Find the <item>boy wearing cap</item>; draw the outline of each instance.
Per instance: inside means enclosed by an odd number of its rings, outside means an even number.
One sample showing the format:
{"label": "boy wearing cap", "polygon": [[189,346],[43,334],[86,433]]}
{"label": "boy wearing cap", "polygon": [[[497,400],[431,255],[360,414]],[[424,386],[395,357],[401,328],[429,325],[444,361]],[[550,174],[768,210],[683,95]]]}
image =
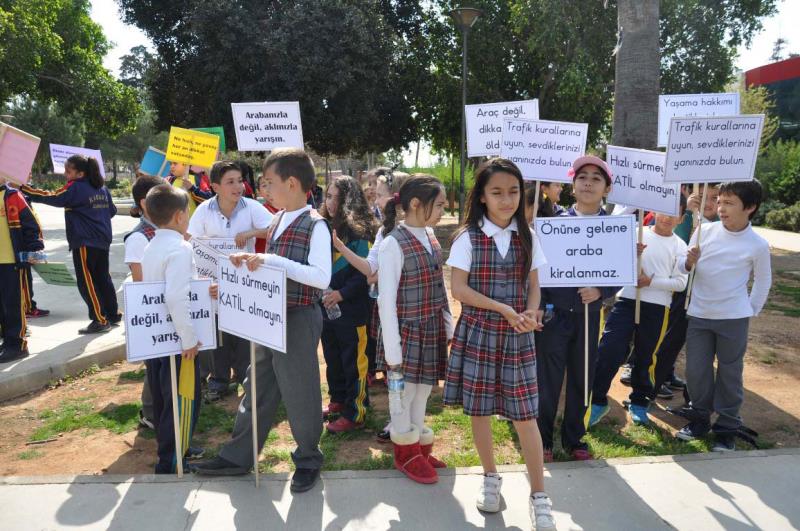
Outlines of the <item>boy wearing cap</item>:
{"label": "boy wearing cap", "polygon": [[[554,425],[564,374],[566,370],[566,398],[561,433],[562,448],[576,460],[592,459],[587,446],[582,440],[586,430],[587,409],[584,405],[584,309],[589,308],[589,348],[588,387],[592,387],[596,362],[602,300],[614,295],[620,287],[586,287],[580,288],[566,287],[562,288],[541,288],[540,312],[549,304],[553,304],[554,316],[537,335],[537,373],[539,385],[539,411],[538,424],[542,437],[545,461],[552,462]],[[603,160],[594,156],[582,156],[575,160],[569,172],[573,179],[573,193],[577,202],[561,216],[603,216],[608,215],[602,207],[604,198],[611,190],[611,171]]]}

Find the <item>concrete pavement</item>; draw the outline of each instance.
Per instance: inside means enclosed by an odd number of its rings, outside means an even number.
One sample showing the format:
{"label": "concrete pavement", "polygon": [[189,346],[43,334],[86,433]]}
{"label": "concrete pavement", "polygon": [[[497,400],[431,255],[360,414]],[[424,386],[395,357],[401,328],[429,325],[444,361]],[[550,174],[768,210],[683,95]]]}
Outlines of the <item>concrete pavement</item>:
{"label": "concrete pavement", "polygon": [[[416,485],[395,471],[325,472],[321,483],[307,493],[291,496],[286,473],[262,476],[261,488],[255,489],[252,477],[209,480],[189,475],[182,481],[173,476],[100,476],[13,478],[0,479],[0,528],[7,531],[68,528],[121,530],[164,529],[222,530],[273,529],[390,529],[395,530],[530,529],[527,503],[528,485],[523,466],[500,467],[504,479],[502,512],[492,515],[480,513],[473,504],[481,481],[479,468],[443,470],[438,484],[431,486]],[[547,487],[553,501],[559,530],[587,529],[594,530],[788,530],[800,528],[800,506],[797,502],[797,478],[800,474],[800,450],[771,450],[714,455],[622,459],[582,463],[558,463],[548,466]]]}
{"label": "concrete pavement", "polygon": [[[86,336],[79,335],[76,331],[89,323],[88,311],[76,287],[46,285],[34,271],[33,276],[34,298],[39,306],[52,311],[48,317],[28,319],[30,330],[29,345],[30,357],[19,361],[0,365],[0,401],[42,388],[52,380],[78,373],[94,364],[103,365],[125,358],[123,326],[117,327],[105,334]],[[74,275],[74,270],[65,235],[63,210],[35,203],[34,207],[42,225],[46,250],[50,262],[65,262]],[[129,272],[124,260],[123,235],[139,222],[126,214],[116,215],[112,221],[114,236],[110,254],[110,268],[113,281],[118,290],[118,297],[121,303],[121,284]]]}
{"label": "concrete pavement", "polygon": [[800,252],[800,234],[786,231],[782,231],[761,227],[755,227],[754,230],[768,241],[771,247],[792,252]]}

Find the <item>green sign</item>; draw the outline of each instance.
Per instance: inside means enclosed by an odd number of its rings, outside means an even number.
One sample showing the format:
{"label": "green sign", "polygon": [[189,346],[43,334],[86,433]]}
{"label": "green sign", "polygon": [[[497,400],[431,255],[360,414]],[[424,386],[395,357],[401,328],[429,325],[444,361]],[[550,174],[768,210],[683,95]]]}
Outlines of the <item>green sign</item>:
{"label": "green sign", "polygon": [[58,262],[49,262],[45,263],[38,263],[32,264],[32,267],[47,284],[63,286],[76,286],[76,281],[64,263]]}
{"label": "green sign", "polygon": [[223,126],[214,126],[216,127],[191,128],[196,131],[204,132],[210,134],[214,134],[220,138],[219,149],[220,152],[224,153],[226,150],[225,135]]}

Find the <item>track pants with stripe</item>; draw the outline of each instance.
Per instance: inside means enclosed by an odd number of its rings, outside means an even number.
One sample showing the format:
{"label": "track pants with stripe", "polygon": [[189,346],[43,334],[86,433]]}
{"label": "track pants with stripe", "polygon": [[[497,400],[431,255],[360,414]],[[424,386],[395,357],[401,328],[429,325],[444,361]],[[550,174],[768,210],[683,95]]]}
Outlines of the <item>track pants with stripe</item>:
{"label": "track pants with stripe", "polygon": [[669,322],[669,307],[642,301],[640,311],[640,325],[635,325],[635,299],[620,298],[615,304],[607,320],[598,348],[598,356],[592,395],[592,404],[604,405],[608,403],[607,395],[613,379],[628,355],[633,340],[631,384],[632,390],[630,397],[631,403],[635,405],[647,406],[653,394],[658,350],[666,334]]}
{"label": "track pants with stripe", "polygon": [[24,299],[24,277],[25,273],[23,268],[18,268],[14,263],[9,264],[0,264],[0,327],[2,331],[4,347],[25,349],[26,345],[25,335],[26,327],[26,321]]}
{"label": "track pants with stripe", "polygon": [[104,324],[108,323],[108,318],[114,318],[118,313],[118,306],[115,289],[109,271],[109,250],[85,246],[71,250],[75,269],[78,288],[81,296],[88,307],[90,319]]}
{"label": "track pants with stripe", "polygon": [[[158,460],[155,467],[155,473],[169,474],[176,472],[175,434],[173,416],[171,379],[169,357],[146,360],[146,375],[152,396],[154,424],[156,431]],[[175,355],[178,393],[179,425],[181,436],[181,444],[184,454],[188,447],[199,415],[200,399],[200,388],[199,373],[195,366],[196,360],[184,361],[181,356]]]}
{"label": "track pants with stripe", "polygon": [[[553,449],[554,427],[562,385],[566,371],[565,407],[561,429],[561,440],[563,449],[568,452],[577,449],[586,449],[587,445],[582,440],[587,428],[588,408],[584,404],[585,359],[584,344],[584,316],[582,312],[570,312],[556,309],[554,316],[535,337],[536,345],[537,374],[539,394],[539,415],[537,420],[544,448]],[[601,318],[599,312],[589,312],[588,321],[589,326],[588,357],[588,388],[591,392],[597,353],[597,339],[599,335]]]}
{"label": "track pants with stripe", "polygon": [[340,324],[325,320],[321,337],[324,357],[326,362],[326,374],[331,402],[341,403],[345,405],[342,415],[354,422],[360,423],[364,421],[369,401],[367,386],[368,360],[366,355],[367,337],[366,325],[357,326]]}
{"label": "track pants with stripe", "polygon": [[23,286],[24,288],[23,296],[24,296],[25,311],[29,313],[33,312],[37,309],[37,305],[34,299],[32,268],[30,264],[26,264],[24,267],[25,273]]}
{"label": "track pants with stripe", "polygon": [[[666,335],[657,352],[657,360],[654,389],[650,399],[655,399],[655,394],[673,374],[676,361],[686,341],[688,323],[685,306],[686,296],[686,290],[673,293],[669,317],[669,323]],[[684,400],[688,404],[690,400],[687,387],[683,391]]]}

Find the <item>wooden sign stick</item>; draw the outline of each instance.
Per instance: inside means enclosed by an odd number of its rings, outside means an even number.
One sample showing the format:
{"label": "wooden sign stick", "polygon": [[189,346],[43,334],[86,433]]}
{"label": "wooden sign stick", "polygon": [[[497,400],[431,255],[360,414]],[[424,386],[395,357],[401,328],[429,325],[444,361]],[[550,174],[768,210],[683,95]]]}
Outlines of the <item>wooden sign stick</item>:
{"label": "wooden sign stick", "polygon": [[181,438],[179,414],[178,403],[178,392],[175,356],[169,356],[171,381],[171,398],[172,402],[175,445],[177,472],[178,479],[183,477],[183,450],[181,446]]}
{"label": "wooden sign stick", "polygon": [[250,372],[251,396],[251,409],[253,449],[254,471],[256,488],[259,488],[259,451],[258,434],[257,411],[256,375],[256,360],[255,343],[250,341]]}
{"label": "wooden sign stick", "polygon": [[539,204],[539,199],[541,191],[540,188],[540,181],[536,179],[535,184],[535,190],[536,190],[534,203],[533,208],[533,220],[535,220],[537,216]]}
{"label": "wooden sign stick", "polygon": [[[702,223],[704,215],[704,208],[707,195],[708,183],[704,183],[700,207],[699,208],[699,219],[697,229],[697,240],[696,245],[699,247],[701,243],[701,237]],[[688,309],[690,301],[697,264],[695,265],[690,273],[688,281],[687,292],[685,304],[685,309]]]}
{"label": "wooden sign stick", "polygon": [[[638,266],[636,295],[635,310],[635,324],[640,324],[641,302],[641,290],[638,286],[638,279],[642,273],[642,257],[638,255],[638,247],[637,250],[637,262]],[[644,209],[638,209],[638,244],[642,245],[643,241],[644,219]]]}
{"label": "wooden sign stick", "polygon": [[584,406],[587,407],[589,406],[589,362],[589,304],[584,303],[584,324],[585,328],[584,333],[584,351],[585,356],[584,363]]}

